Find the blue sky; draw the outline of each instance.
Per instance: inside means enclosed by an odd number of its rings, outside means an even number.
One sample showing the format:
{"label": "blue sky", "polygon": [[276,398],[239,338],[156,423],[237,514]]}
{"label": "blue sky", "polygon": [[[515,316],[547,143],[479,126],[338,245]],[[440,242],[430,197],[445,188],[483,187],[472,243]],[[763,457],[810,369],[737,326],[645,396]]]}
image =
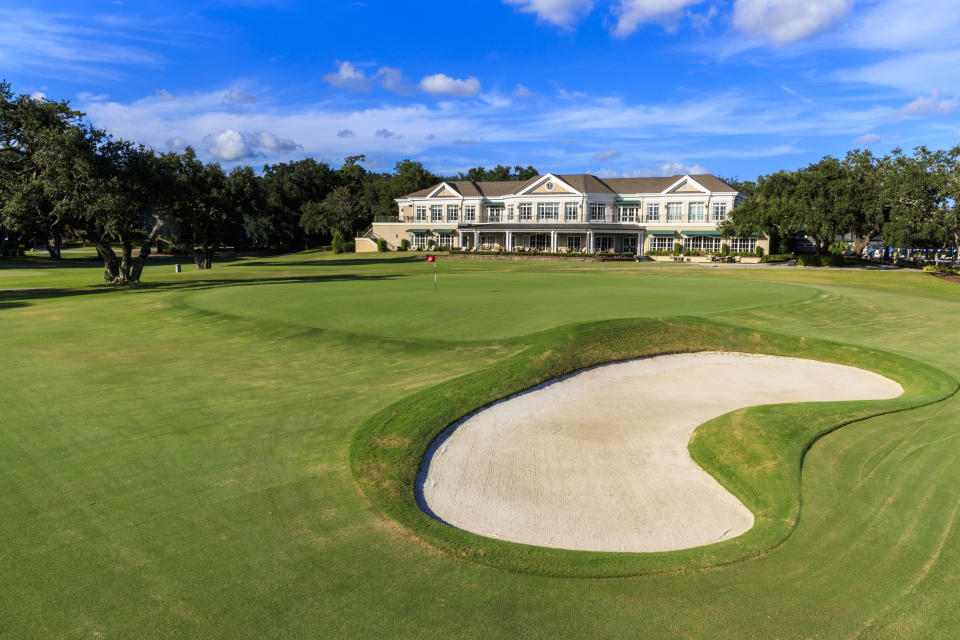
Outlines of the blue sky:
{"label": "blue sky", "polygon": [[399,158],[418,159],[435,172],[447,174],[478,165],[531,164],[544,172],[634,176],[705,172],[747,178],[865,146],[880,154],[898,146],[948,148],[960,143],[960,17],[955,0],[728,0],[513,0],[478,2],[299,2],[295,0],[54,2],[0,3],[0,73],[17,91],[68,99],[97,125],[162,151],[191,145],[207,160],[255,166],[309,156],[337,165],[349,154],[366,153],[368,169],[388,171]]}

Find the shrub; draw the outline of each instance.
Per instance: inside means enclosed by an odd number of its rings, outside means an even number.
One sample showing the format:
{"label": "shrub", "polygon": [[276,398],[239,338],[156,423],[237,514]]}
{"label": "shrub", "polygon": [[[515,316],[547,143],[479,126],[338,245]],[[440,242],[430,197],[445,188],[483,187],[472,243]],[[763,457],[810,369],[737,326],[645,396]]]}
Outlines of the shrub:
{"label": "shrub", "polygon": [[335,230],[332,237],[331,246],[333,253],[337,254],[346,252],[346,242],[342,233],[340,230]]}
{"label": "shrub", "polygon": [[761,257],[764,255],[764,251],[763,247],[758,244],[756,247],[755,252],[757,256]]}
{"label": "shrub", "polygon": [[788,261],[794,259],[795,255],[788,253],[784,254],[770,254],[762,257],[761,262],[767,263],[771,263]]}
{"label": "shrub", "polygon": [[376,242],[378,252],[387,252],[387,245],[386,240],[382,238],[378,238]]}
{"label": "shrub", "polygon": [[779,254],[782,255],[792,254],[795,248],[795,242],[793,238],[784,237],[780,239],[779,244]]}
{"label": "shrub", "polygon": [[822,264],[821,260],[819,255],[814,254],[800,254],[797,259],[797,264],[801,266],[821,266]]}
{"label": "shrub", "polygon": [[427,242],[427,246],[431,248],[433,248],[435,245],[435,241],[433,238],[429,238]]}
{"label": "shrub", "polygon": [[822,266],[829,266],[840,267],[844,266],[843,256],[837,253],[830,252],[821,256],[821,262]]}
{"label": "shrub", "polygon": [[679,242],[674,242],[673,252],[675,255],[680,253],[682,250],[682,244]]}
{"label": "shrub", "polygon": [[405,238],[401,240],[400,245],[398,250],[401,251],[405,251],[409,250],[410,244],[409,240]]}
{"label": "shrub", "polygon": [[721,254],[724,256],[728,256],[730,252],[729,245],[725,242],[724,241],[721,245]]}

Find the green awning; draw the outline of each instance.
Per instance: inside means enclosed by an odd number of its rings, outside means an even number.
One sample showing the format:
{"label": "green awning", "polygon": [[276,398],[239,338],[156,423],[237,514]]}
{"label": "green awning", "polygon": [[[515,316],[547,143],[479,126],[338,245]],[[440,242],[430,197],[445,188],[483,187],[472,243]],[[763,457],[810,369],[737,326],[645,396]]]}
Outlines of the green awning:
{"label": "green awning", "polygon": [[635,200],[618,200],[615,204],[622,205],[639,205],[641,201]]}
{"label": "green awning", "polygon": [[433,232],[439,234],[447,235],[455,233],[454,232],[454,230],[448,229],[434,229]]}
{"label": "green awning", "polygon": [[504,203],[500,202],[489,202],[487,203],[483,203],[482,206],[485,207],[504,207]]}
{"label": "green awning", "polygon": [[406,232],[409,233],[429,233],[432,231],[429,229],[415,228],[417,229],[407,229]]}
{"label": "green awning", "polygon": [[719,231],[709,230],[707,231],[682,231],[681,234],[689,236],[720,236],[723,234]]}
{"label": "green awning", "polygon": [[676,232],[671,230],[672,231],[662,230],[651,230],[647,232],[649,235],[672,236],[674,236]]}

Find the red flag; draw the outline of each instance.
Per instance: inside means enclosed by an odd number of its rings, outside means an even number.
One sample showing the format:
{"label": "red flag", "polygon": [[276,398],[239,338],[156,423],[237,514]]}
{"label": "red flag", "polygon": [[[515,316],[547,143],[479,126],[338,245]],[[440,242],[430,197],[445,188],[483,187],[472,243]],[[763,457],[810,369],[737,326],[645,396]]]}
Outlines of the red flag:
{"label": "red flag", "polygon": [[427,262],[435,262],[435,255],[429,255],[427,258]]}

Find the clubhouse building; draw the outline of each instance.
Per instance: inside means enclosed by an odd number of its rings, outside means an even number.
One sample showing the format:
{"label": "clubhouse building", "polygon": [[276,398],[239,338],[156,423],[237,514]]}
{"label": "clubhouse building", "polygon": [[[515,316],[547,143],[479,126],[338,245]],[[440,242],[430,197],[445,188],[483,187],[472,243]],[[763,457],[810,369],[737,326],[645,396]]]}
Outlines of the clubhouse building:
{"label": "clubhouse building", "polygon": [[[608,252],[644,254],[649,251],[672,250],[677,242],[685,249],[719,253],[722,244],[718,225],[745,196],[712,175],[687,175],[667,177],[602,179],[588,174],[566,175],[544,174],[525,181],[491,182],[447,181],[397,199],[398,217],[376,219],[357,251],[370,250],[381,237],[393,251],[406,239],[413,248],[433,246],[509,251],[534,250],[550,252]],[[769,240],[757,237],[724,238],[732,252],[754,251],[758,244],[769,253]]]}

